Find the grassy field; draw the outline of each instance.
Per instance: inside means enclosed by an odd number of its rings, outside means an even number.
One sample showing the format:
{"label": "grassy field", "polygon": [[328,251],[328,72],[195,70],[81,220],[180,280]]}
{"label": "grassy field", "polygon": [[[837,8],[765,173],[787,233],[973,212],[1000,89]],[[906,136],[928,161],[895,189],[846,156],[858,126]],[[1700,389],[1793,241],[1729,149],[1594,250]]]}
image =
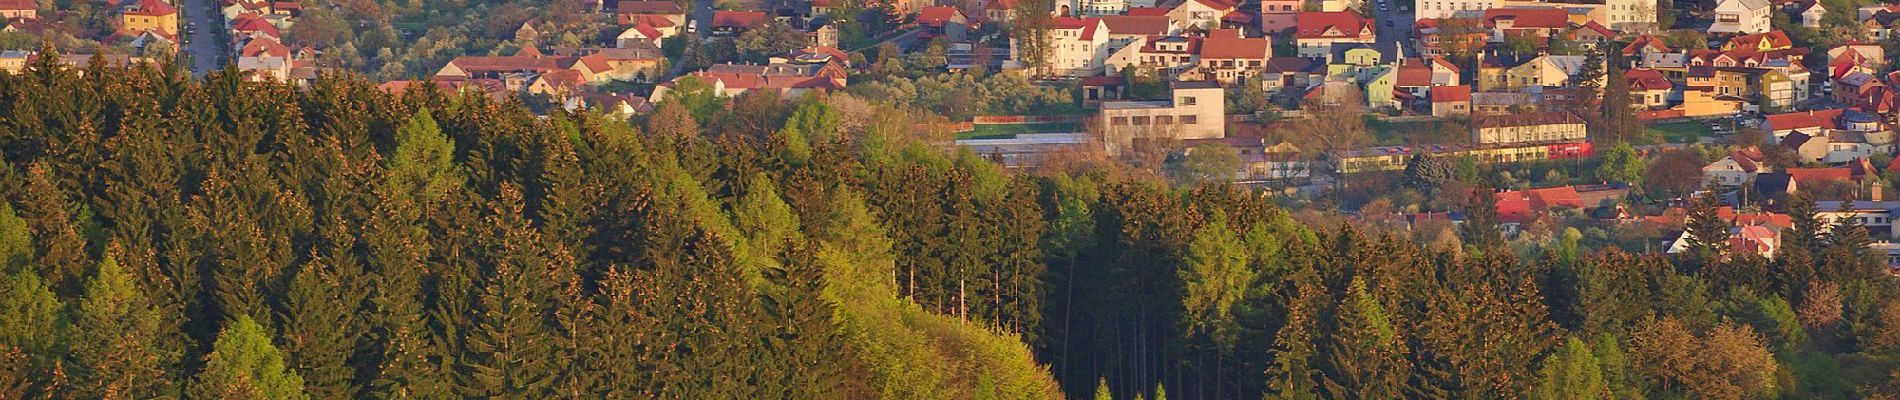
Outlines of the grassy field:
{"label": "grassy field", "polygon": [[1065,133],[1074,132],[1080,129],[1079,123],[1033,123],[1031,124],[985,124],[975,125],[973,130],[964,132],[958,132],[956,136],[957,140],[972,139],[1000,139],[1011,138],[1018,134],[1035,133]]}
{"label": "grassy field", "polygon": [[1644,136],[1670,143],[1692,143],[1702,136],[1712,135],[1714,133],[1709,129],[1706,121],[1696,120],[1691,120],[1653,125],[1646,127]]}

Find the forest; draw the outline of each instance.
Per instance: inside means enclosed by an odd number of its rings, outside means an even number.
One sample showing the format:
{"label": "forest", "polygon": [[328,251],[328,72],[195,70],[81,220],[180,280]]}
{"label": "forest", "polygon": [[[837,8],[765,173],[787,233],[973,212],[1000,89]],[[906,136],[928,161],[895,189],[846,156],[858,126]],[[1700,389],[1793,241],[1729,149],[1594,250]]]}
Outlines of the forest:
{"label": "forest", "polygon": [[1553,239],[1527,257],[1502,250],[1490,196],[1471,196],[1471,222],[1431,244],[1359,229],[1338,213],[1293,208],[1236,186],[1179,184],[1106,162],[1070,162],[1036,170],[1004,170],[977,154],[949,147],[928,127],[929,113],[842,94],[781,98],[767,91],[697,104],[663,103],[650,115],[623,122],[586,112],[535,115],[516,102],[421,88],[392,96],[357,77],[329,76],[306,88],[246,81],[233,70],[195,79],[174,66],[64,68],[45,56],[18,74],[0,79],[0,399],[650,398],[1155,399],[1562,398],[1900,398],[1900,290],[1852,220],[1830,225],[1796,204],[1795,226],[1775,259],[1722,254],[1728,226],[1706,202],[1690,218],[1691,250],[1676,258],[1580,248],[1572,234]]}

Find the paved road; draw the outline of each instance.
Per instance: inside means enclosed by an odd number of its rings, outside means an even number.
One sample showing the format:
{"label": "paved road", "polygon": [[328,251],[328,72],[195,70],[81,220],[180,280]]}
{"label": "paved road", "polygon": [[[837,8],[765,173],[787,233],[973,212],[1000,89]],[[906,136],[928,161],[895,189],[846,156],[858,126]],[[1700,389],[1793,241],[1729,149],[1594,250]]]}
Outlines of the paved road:
{"label": "paved road", "polygon": [[187,23],[196,25],[195,31],[189,34],[183,51],[191,56],[192,62],[190,66],[194,76],[202,76],[211,71],[221,68],[225,63],[224,53],[229,47],[223,45],[222,35],[217,34],[224,29],[221,11],[217,8],[218,2],[211,0],[183,0]]}
{"label": "paved road", "polygon": [[[1362,0],[1375,2],[1372,8],[1377,25],[1376,31],[1378,37],[1374,47],[1383,54],[1393,57],[1397,56],[1396,50],[1399,45],[1408,41],[1414,22],[1414,15],[1408,11],[1400,11],[1396,0]],[[1408,48],[1407,57],[1416,57],[1415,52]],[[1380,11],[1379,6],[1381,2],[1385,4],[1385,11]]]}

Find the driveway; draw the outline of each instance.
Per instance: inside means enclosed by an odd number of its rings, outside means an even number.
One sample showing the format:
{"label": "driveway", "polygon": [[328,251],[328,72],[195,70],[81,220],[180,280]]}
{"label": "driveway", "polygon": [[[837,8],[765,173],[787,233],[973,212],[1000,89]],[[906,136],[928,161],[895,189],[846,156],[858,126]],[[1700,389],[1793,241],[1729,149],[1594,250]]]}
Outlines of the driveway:
{"label": "driveway", "polygon": [[[219,34],[225,30],[221,11],[218,7],[218,2],[211,0],[184,0],[183,5],[187,24],[196,24],[195,31],[186,35],[182,50],[191,56],[191,70],[194,76],[202,76],[211,71],[221,68],[225,65],[226,53],[229,46],[224,45],[223,35]],[[181,32],[185,27],[180,27]]]}

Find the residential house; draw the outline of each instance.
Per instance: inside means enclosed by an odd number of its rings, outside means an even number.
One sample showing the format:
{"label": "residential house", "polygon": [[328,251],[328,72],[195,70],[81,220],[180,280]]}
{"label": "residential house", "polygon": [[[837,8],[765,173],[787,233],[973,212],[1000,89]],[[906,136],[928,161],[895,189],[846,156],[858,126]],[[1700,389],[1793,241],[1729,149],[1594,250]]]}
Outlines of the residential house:
{"label": "residential house", "polygon": [[38,18],[36,0],[0,0],[0,21],[5,21],[15,19],[34,19]]}
{"label": "residential house", "polygon": [[1674,49],[1667,45],[1663,40],[1652,35],[1645,34],[1640,35],[1633,39],[1624,47],[1620,51],[1625,59],[1631,60],[1633,67],[1637,63],[1641,62],[1647,54],[1660,54],[1675,53]]}
{"label": "residential house", "polygon": [[1325,66],[1310,59],[1295,57],[1273,57],[1267,61],[1261,81],[1265,92],[1271,94],[1277,94],[1288,88],[1297,91],[1302,91],[1323,81],[1325,76]]}
{"label": "residential house", "polygon": [[[1049,48],[1045,65],[1027,67],[1039,69],[1038,75],[1083,76],[1097,75],[1109,55],[1107,46],[1109,37],[1105,24],[1100,18],[1055,17],[1052,22],[1052,28],[1047,30]],[[1012,59],[1023,60],[1023,54],[1018,53],[1022,46],[1011,45]]]}
{"label": "residential house", "polygon": [[5,50],[0,52],[0,71],[4,71],[13,74],[19,74],[25,69],[28,61],[33,55],[31,52],[18,50]]}
{"label": "residential house", "polygon": [[938,37],[942,37],[953,42],[964,41],[971,22],[958,8],[945,6],[929,6],[923,8],[916,17],[915,21],[920,27],[918,34],[919,39],[926,41]]}
{"label": "residential house", "polygon": [[1478,54],[1486,45],[1490,35],[1476,18],[1450,20],[1428,19],[1420,19],[1415,22],[1412,34],[1414,46],[1419,54],[1427,56],[1441,56],[1454,53],[1471,54]]}
{"label": "residential house", "polygon": [[1208,139],[1225,137],[1225,92],[1217,82],[1209,81],[1173,82],[1169,101],[1136,101],[1126,100],[1102,102],[1098,123],[1103,129],[1103,142],[1107,155],[1116,156],[1142,145],[1165,145],[1170,141],[1192,139]]}
{"label": "residential house", "polygon": [[1260,71],[1271,54],[1270,44],[1266,38],[1249,38],[1239,37],[1236,32],[1233,36],[1221,35],[1211,35],[1203,41],[1198,58],[1198,64],[1187,72],[1183,73],[1182,78],[1199,78],[1187,80],[1216,80],[1226,84],[1234,84]]}
{"label": "residential house", "polygon": [[1090,76],[1079,79],[1079,84],[1083,93],[1082,99],[1084,107],[1093,108],[1099,108],[1101,101],[1124,99],[1126,82],[1121,76]]}
{"label": "residential house", "polygon": [[1576,141],[1583,140],[1587,137],[1585,123],[1582,119],[1571,113],[1546,111],[1534,113],[1495,115],[1474,117],[1475,128],[1472,139],[1473,143],[1490,144],[1541,143]]}
{"label": "residential house", "polygon": [[1229,14],[1236,11],[1236,4],[1227,0],[1185,0],[1175,6],[1167,12],[1166,16],[1176,29],[1188,29],[1195,28],[1211,30],[1220,28],[1221,20]]}
{"label": "residential house", "polygon": [[1283,31],[1296,28],[1298,15],[1301,11],[1301,0],[1260,0],[1260,29],[1269,35],[1276,35]]}
{"label": "residential house", "polygon": [[1418,0],[1415,4],[1416,8],[1415,12],[1416,18],[1423,19],[1477,18],[1487,10],[1517,5],[1531,4],[1531,2],[1524,2],[1504,0]]}
{"label": "residential house", "polygon": [[1832,84],[1832,98],[1836,103],[1852,106],[1870,105],[1871,101],[1875,98],[1876,92],[1883,89],[1886,85],[1873,74],[1857,71],[1853,71],[1835,79]]}
{"label": "residential house", "polygon": [[1771,30],[1771,14],[1774,10],[1769,0],[1720,0],[1714,10],[1716,17],[1714,24],[1707,31],[1711,33],[1722,34],[1750,34],[1767,32]]}
{"label": "residential house", "polygon": [[713,17],[709,27],[710,33],[716,36],[734,37],[746,31],[759,26],[765,23],[767,16],[764,12],[754,11],[743,11],[717,10],[713,12]]}
{"label": "residential house", "polygon": [[1373,21],[1352,11],[1340,11],[1338,12],[1303,12],[1298,15],[1295,41],[1298,56],[1332,62],[1328,58],[1332,51],[1334,43],[1359,43],[1370,44],[1376,42],[1376,27]]}
{"label": "residential house", "polygon": [[1808,2],[1805,6],[1801,6],[1796,9],[1795,13],[1799,18],[1799,23],[1804,27],[1812,29],[1816,29],[1820,28],[1822,19],[1825,15],[1827,10],[1818,0],[1814,0]]}
{"label": "residential house", "polygon": [[236,66],[239,70],[247,72],[251,80],[258,81],[272,80],[285,83],[289,78],[291,63],[291,52],[288,47],[270,38],[258,38],[249,41],[240,49],[237,55]]}
{"label": "residential house", "polygon": [[1842,219],[1851,218],[1867,229],[1870,236],[1878,239],[1891,241],[1900,238],[1900,230],[1893,229],[1896,214],[1895,210],[1900,209],[1900,201],[1816,201],[1817,216],[1824,222],[1824,226],[1830,227]]}
{"label": "residential house", "polygon": [[[1015,15],[1016,0],[986,0],[984,3],[984,17],[991,22],[1002,23],[1006,24],[1012,21]],[[824,1],[828,2],[831,0],[815,0],[817,1]]]}
{"label": "residential house", "polygon": [[1585,24],[1573,27],[1568,34],[1568,38],[1574,42],[1581,44],[1585,49],[1595,49],[1600,45],[1612,42],[1617,36],[1616,32],[1594,21],[1591,21]]}
{"label": "residential house", "polygon": [[1788,75],[1778,70],[1768,69],[1752,69],[1747,76],[1749,80],[1748,84],[1757,89],[1755,95],[1758,105],[1762,111],[1777,111],[1786,109],[1793,106],[1798,100],[1795,92],[1800,88]]}
{"label": "residential house", "polygon": [[[623,0],[615,3],[615,15],[620,25],[634,25],[645,18],[657,18],[666,20],[673,26],[677,27],[687,25],[687,13],[678,3],[668,0]],[[655,28],[660,28],[656,24]]]}
{"label": "residential house", "polygon": [[779,64],[765,65],[743,65],[721,64],[710,67],[705,71],[695,72],[658,85],[651,96],[651,101],[662,102],[665,96],[682,82],[689,79],[711,86],[714,92],[729,97],[736,97],[750,91],[759,90],[777,91],[783,97],[798,97],[810,92],[842,89],[846,84],[843,70],[834,64],[812,65]]}
{"label": "residential house", "polygon": [[1855,41],[1851,41],[1829,49],[1826,52],[1830,65],[1848,65],[1872,67],[1877,70],[1886,63],[1884,56],[1884,49],[1880,44]]}
{"label": "residential house", "polygon": [[126,5],[121,11],[121,30],[134,32],[141,31],[161,31],[169,34],[177,32],[179,27],[178,20],[179,9],[161,0],[137,0]]}
{"label": "residential house", "polygon": [[1776,30],[1767,32],[1743,35],[1732,38],[1721,46],[1720,50],[1727,52],[1733,51],[1770,52],[1792,49],[1793,45],[1792,41],[1783,30]]}
{"label": "residential house", "polygon": [[1430,88],[1428,97],[1431,103],[1431,115],[1437,117],[1450,117],[1462,115],[1469,115],[1471,111],[1471,102],[1472,98],[1471,87],[1466,85],[1458,85],[1456,86],[1434,86]]}
{"label": "residential house", "polygon": [[1629,94],[1633,100],[1634,105],[1650,109],[1661,109],[1669,107],[1672,103],[1681,99],[1681,95],[1677,92],[1674,84],[1663,76],[1659,71],[1652,69],[1630,69],[1623,74],[1629,85]]}
{"label": "residential house", "polygon": [[1603,24],[1613,30],[1628,32],[1650,32],[1658,29],[1657,24],[1657,0],[1604,0],[1604,9]]}
{"label": "residential house", "polygon": [[1507,92],[1472,92],[1471,97],[1471,106],[1473,115],[1492,115],[1530,113],[1538,112],[1543,101],[1543,96],[1535,93]]}
{"label": "residential house", "polygon": [[1107,52],[1113,54],[1128,46],[1148,37],[1165,37],[1180,31],[1173,29],[1167,16],[1138,16],[1114,15],[1099,17],[1108,33]]}
{"label": "residential house", "polygon": [[1512,90],[1539,87],[1561,87],[1574,85],[1573,78],[1579,74],[1588,57],[1582,56],[1567,56],[1548,55],[1538,57],[1527,62],[1510,68],[1505,71],[1505,89]]}
{"label": "residential house", "polygon": [[1838,121],[1846,110],[1839,108],[1826,109],[1792,112],[1767,115],[1763,123],[1764,129],[1768,130],[1773,139],[1779,141],[1798,130],[1810,132],[1823,132],[1841,129]]}
{"label": "residential house", "polygon": [[626,29],[620,34],[616,36],[616,47],[621,47],[623,48],[635,45],[635,43],[642,43],[656,47],[660,47],[665,34],[649,24],[642,22]]}
{"label": "residential house", "polygon": [[1877,154],[1891,154],[1894,149],[1894,133],[1889,131],[1864,132],[1837,131],[1828,133],[1829,150],[1826,155],[1822,157],[1821,162],[1831,164],[1849,163],[1859,160],[1866,160]]}
{"label": "residential house", "polygon": [[1704,181],[1727,187],[1735,187],[1745,184],[1751,180],[1758,174],[1772,171],[1765,163],[1765,157],[1756,146],[1732,151],[1722,159],[1711,163],[1702,168]]}
{"label": "residential house", "polygon": [[1782,138],[1778,143],[1783,147],[1791,150],[1795,153],[1798,160],[1802,162],[1815,163],[1821,162],[1831,150],[1829,135],[1817,133],[1813,134],[1797,131]]}
{"label": "residential house", "polygon": [[1532,38],[1543,47],[1550,37],[1560,35],[1569,29],[1568,14],[1561,8],[1524,7],[1526,8],[1500,8],[1485,10],[1482,19],[1487,29],[1491,31],[1490,42],[1504,42],[1506,37],[1522,36]]}

